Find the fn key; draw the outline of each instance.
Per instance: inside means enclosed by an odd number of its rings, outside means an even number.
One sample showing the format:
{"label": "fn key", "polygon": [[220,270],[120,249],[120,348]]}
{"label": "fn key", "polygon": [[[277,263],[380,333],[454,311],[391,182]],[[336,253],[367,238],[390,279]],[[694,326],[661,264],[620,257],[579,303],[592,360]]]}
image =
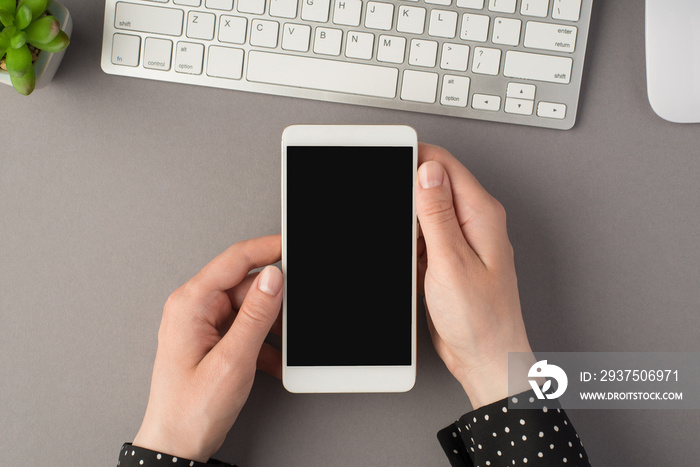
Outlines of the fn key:
{"label": "fn key", "polygon": [[112,63],[116,65],[135,67],[139,65],[140,45],[140,37],[138,36],[116,33],[113,38],[112,55]]}

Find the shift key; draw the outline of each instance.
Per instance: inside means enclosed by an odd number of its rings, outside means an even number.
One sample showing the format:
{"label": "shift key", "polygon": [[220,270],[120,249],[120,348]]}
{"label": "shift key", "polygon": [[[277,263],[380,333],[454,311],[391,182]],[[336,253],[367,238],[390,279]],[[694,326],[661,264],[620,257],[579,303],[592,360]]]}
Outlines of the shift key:
{"label": "shift key", "polygon": [[507,51],[503,75],[509,78],[525,79],[539,81],[544,81],[554,83],[567,84],[571,82],[571,76],[573,65],[573,60],[569,57],[564,57],[527,53],[516,51]]}
{"label": "shift key", "polygon": [[115,22],[115,28],[119,29],[174,36],[180,36],[182,33],[184,14],[182,10],[170,8],[166,8],[122,2],[116,3]]}

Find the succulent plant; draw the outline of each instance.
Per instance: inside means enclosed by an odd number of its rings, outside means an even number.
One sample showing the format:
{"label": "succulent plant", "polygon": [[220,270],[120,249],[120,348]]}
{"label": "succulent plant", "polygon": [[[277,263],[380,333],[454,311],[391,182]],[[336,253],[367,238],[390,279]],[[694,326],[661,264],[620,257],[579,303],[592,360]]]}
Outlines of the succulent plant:
{"label": "succulent plant", "polygon": [[34,90],[36,79],[33,63],[33,55],[29,46],[50,53],[63,51],[68,45],[69,39],[66,33],[60,30],[59,21],[54,17],[45,13],[52,0],[0,0],[0,59],[5,58],[5,65],[13,86],[20,94],[29,95]]}

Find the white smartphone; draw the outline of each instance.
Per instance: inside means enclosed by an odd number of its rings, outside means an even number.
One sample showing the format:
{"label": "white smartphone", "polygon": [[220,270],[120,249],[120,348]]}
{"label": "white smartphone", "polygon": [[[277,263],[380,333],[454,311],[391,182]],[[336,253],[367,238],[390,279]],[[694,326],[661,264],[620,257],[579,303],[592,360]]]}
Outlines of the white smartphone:
{"label": "white smartphone", "polygon": [[416,374],[416,221],[414,198],[417,163],[417,134],[411,127],[396,125],[294,125],[285,129],[282,138],[282,269],[284,276],[282,355],[283,359],[283,385],[291,392],[406,392],[414,386]]}

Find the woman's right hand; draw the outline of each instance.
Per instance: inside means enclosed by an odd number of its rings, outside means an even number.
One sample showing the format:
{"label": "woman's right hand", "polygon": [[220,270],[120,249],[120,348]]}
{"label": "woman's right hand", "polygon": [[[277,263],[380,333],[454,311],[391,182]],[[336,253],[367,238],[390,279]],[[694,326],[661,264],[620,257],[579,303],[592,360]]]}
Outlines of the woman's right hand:
{"label": "woman's right hand", "polygon": [[419,245],[419,286],[424,297],[433,344],[449,370],[462,385],[475,409],[530,388],[525,377],[519,379],[524,385],[508,388],[508,352],[519,352],[520,365],[510,370],[524,376],[535,361],[529,344],[521,312],[512,248],[507,234],[505,210],[502,205],[485,190],[465,167],[445,149],[421,143],[419,150],[418,185],[416,189],[416,207],[422,235]]}

